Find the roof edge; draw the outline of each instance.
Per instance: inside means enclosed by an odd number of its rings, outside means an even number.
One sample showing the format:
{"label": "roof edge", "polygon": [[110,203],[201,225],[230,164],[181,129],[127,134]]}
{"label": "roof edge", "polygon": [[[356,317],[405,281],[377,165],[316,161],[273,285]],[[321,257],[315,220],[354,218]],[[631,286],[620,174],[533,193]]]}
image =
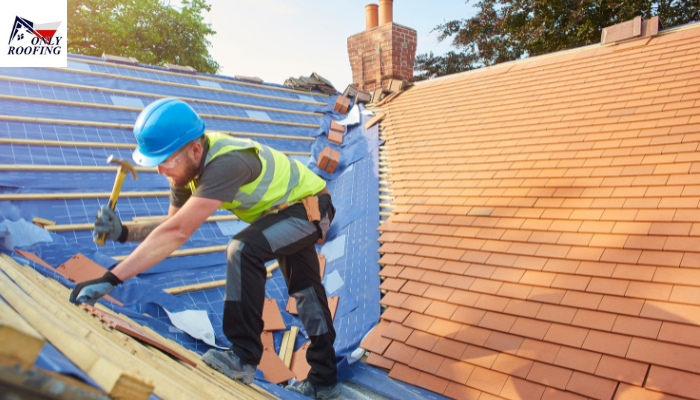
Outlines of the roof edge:
{"label": "roof edge", "polygon": [[[483,68],[479,68],[454,74],[442,76],[422,81],[415,82],[414,85],[417,86],[427,83],[433,83],[440,80],[448,78],[453,78],[460,75],[467,75],[467,74],[499,68],[506,66],[511,66],[516,64],[535,61],[578,52],[595,48],[602,48],[617,45],[615,42],[603,45],[599,42],[594,44],[589,45],[572,49],[563,50],[556,52],[511,61],[498,64]],[[700,21],[660,30],[656,36],[662,36],[679,32],[692,29],[700,28]]]}

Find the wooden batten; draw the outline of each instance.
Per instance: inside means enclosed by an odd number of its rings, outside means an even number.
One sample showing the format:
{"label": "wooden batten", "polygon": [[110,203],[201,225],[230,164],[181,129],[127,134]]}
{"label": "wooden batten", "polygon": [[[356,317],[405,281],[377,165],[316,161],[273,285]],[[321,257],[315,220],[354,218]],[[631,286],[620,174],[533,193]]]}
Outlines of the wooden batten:
{"label": "wooden batten", "polygon": [[23,318],[5,302],[0,301],[0,341],[3,345],[0,348],[0,364],[7,366],[19,365],[22,370],[28,370],[34,363],[45,343],[45,338]]}
{"label": "wooden batten", "polygon": [[[37,309],[33,313],[46,314],[50,322],[55,322],[53,329],[62,324],[61,329],[73,335],[75,347],[59,348],[67,356],[76,358],[75,364],[96,380],[91,374],[104,374],[110,365],[127,370],[151,384],[153,394],[165,400],[172,399],[218,399],[222,398],[265,399],[273,400],[277,398],[257,387],[251,387],[229,379],[203,364],[197,355],[174,342],[164,338],[146,327],[140,327],[146,332],[186,357],[191,362],[177,361],[154,347],[140,342],[106,325],[97,318],[68,302],[69,290],[54,280],[42,276],[29,267],[21,267],[4,254],[0,260],[0,268],[26,292],[25,296],[35,301]],[[98,353],[101,363],[93,363],[92,367],[86,366],[82,359],[86,358],[79,344]],[[150,394],[143,397],[140,393],[108,392],[112,398],[134,399],[147,398]],[[4,295],[7,280],[15,292],[22,292],[4,276],[0,276],[0,289]],[[118,317],[132,324],[139,325],[123,315],[118,315],[98,304],[97,308],[101,311]],[[119,389],[126,390],[128,381],[122,381]],[[27,312],[32,313],[31,308]]]}
{"label": "wooden batten", "polygon": [[[70,325],[65,319],[51,311],[59,307],[46,297],[14,267],[8,261],[9,257],[3,254],[0,263],[0,267],[6,274],[0,274],[0,293],[5,300],[26,319],[29,324],[33,327],[78,367],[85,372],[113,398],[147,399],[153,391],[153,385],[139,377],[135,371],[126,369],[104,356],[101,349],[97,348],[83,338],[89,334],[89,328],[76,329]],[[22,288],[17,287],[15,283]]]}
{"label": "wooden batten", "polygon": [[[226,286],[226,280],[220,280],[196,284],[182,286],[165,289],[163,291],[174,295],[179,294],[196,291],[222,287]],[[279,264],[276,262],[265,268],[267,271],[267,278],[272,278],[272,272],[279,267]]]}

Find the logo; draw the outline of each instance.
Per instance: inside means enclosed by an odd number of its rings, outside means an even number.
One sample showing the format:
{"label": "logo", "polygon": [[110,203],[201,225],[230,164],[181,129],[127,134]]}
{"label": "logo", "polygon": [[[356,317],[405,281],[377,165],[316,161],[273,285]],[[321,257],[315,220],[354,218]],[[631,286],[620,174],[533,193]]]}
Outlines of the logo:
{"label": "logo", "polygon": [[62,50],[62,43],[63,37],[55,36],[56,32],[61,24],[61,21],[40,24],[36,24],[22,17],[16,16],[12,29],[8,43],[9,47],[7,55],[41,56],[42,55],[60,55]]}

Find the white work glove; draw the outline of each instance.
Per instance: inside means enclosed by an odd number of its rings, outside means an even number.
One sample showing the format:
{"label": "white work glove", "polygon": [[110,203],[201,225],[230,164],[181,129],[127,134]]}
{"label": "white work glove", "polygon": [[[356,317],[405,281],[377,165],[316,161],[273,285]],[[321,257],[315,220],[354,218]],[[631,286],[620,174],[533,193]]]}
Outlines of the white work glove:
{"label": "white work glove", "polygon": [[110,240],[123,242],[120,238],[124,230],[124,228],[119,218],[114,211],[104,204],[98,213],[98,215],[95,220],[94,229],[93,234],[95,238],[100,238],[102,234],[106,234],[106,239]]}

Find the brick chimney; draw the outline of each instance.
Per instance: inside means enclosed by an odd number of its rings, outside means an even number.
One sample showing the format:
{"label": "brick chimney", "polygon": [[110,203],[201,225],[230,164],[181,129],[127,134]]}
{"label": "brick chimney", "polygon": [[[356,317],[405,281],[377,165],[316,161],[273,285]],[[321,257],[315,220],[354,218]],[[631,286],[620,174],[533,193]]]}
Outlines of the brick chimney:
{"label": "brick chimney", "polygon": [[362,90],[373,91],[381,87],[387,88],[390,79],[406,82],[413,77],[413,70],[416,48],[417,34],[415,30],[393,22],[393,0],[379,0],[379,15],[377,15],[377,5],[371,3],[365,7],[366,15],[366,30],[352,36],[347,39],[349,58],[353,74],[353,84]]}

